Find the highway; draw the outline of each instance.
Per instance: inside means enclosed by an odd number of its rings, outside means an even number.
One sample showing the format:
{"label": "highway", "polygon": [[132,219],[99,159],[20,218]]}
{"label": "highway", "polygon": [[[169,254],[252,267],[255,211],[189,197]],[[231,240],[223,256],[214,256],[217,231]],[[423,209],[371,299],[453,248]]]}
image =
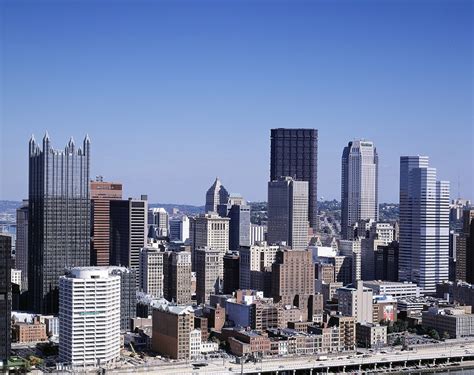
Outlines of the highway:
{"label": "highway", "polygon": [[119,374],[140,372],[154,374],[160,373],[167,374],[187,374],[191,375],[202,374],[216,375],[220,374],[237,373],[255,374],[262,373],[291,373],[295,370],[314,369],[314,372],[326,372],[328,368],[339,367],[341,372],[344,367],[348,367],[347,371],[353,371],[360,365],[365,367],[369,365],[374,368],[375,364],[378,369],[388,371],[391,362],[410,362],[422,360],[441,360],[445,361],[449,357],[464,357],[474,364],[474,343],[470,342],[462,345],[442,344],[431,347],[419,348],[413,351],[381,353],[373,353],[364,355],[348,356],[342,353],[337,357],[333,357],[323,361],[318,361],[316,356],[285,357],[273,358],[264,358],[262,362],[254,363],[250,362],[243,365],[221,360],[206,361],[207,366],[193,369],[192,363],[167,363],[138,367],[132,367],[110,370],[106,373]]}

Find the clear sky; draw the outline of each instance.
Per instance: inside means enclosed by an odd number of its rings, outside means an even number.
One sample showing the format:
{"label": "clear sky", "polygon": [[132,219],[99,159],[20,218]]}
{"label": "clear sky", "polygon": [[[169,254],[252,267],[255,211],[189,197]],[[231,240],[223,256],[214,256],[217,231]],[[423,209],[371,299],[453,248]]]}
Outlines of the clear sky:
{"label": "clear sky", "polygon": [[375,141],[380,158],[379,191],[380,201],[398,202],[399,155],[420,154],[429,155],[440,179],[452,181],[451,196],[458,197],[458,180],[462,197],[474,198],[473,103],[473,6],[470,0],[376,1],[225,1],[42,1],[2,0],[1,5],[1,148],[0,199],[19,199],[27,197],[28,162],[27,151],[28,140],[33,132],[39,141],[47,128],[55,148],[63,148],[72,134],[79,143],[88,132],[92,143],[91,177],[102,174],[106,180],[124,182],[125,197],[147,194],[152,202],[204,204],[205,192],[217,175],[229,191],[242,193],[247,200],[265,200],[269,175],[270,129],[276,127],[306,127],[319,129],[319,197],[340,198],[340,161],[343,146],[356,137]]}

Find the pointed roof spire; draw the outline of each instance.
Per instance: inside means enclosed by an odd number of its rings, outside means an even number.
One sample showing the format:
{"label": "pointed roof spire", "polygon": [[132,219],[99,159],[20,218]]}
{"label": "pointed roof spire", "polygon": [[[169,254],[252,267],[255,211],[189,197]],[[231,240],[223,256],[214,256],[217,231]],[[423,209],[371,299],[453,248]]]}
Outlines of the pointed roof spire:
{"label": "pointed roof spire", "polygon": [[84,140],[84,142],[86,142],[90,143],[90,139],[88,134],[87,132]]}
{"label": "pointed roof spire", "polygon": [[50,139],[48,131],[46,130],[43,140],[44,142],[45,140],[49,141]]}
{"label": "pointed roof spire", "polygon": [[71,136],[68,144],[69,147],[76,145],[75,144],[73,137],[74,136]]}
{"label": "pointed roof spire", "polygon": [[36,141],[33,133],[30,138],[30,143],[36,143]]}

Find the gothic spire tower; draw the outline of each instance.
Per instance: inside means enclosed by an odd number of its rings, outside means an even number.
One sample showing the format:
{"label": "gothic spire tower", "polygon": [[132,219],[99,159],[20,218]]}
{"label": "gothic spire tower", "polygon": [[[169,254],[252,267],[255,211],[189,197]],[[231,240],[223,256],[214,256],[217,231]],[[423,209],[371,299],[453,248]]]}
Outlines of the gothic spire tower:
{"label": "gothic spire tower", "polygon": [[86,136],[82,148],[76,146],[72,138],[63,150],[56,150],[52,148],[50,137],[46,131],[41,149],[32,135],[29,144],[29,215],[28,253],[29,263],[29,285],[31,308],[35,313],[49,314],[58,312],[58,278],[64,274],[65,267],[88,266],[90,261],[90,210],[89,185],[90,163],[90,139]]}

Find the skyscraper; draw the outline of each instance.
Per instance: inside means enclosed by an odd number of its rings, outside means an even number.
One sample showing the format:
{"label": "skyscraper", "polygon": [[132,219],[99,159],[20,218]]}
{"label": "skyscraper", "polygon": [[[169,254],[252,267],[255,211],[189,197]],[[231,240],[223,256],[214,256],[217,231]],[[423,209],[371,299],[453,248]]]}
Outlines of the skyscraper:
{"label": "skyscraper", "polygon": [[400,281],[413,281],[426,293],[434,293],[436,284],[449,280],[449,182],[436,180],[436,168],[429,168],[429,159],[425,156],[402,156],[400,160],[400,196],[399,275]]}
{"label": "skyscraper", "polygon": [[11,279],[11,237],[3,235],[0,235],[0,362],[5,361],[9,358],[10,354],[11,343],[10,339],[11,335],[11,316],[12,302]]}
{"label": "skyscraper", "polygon": [[352,239],[351,230],[352,226],[360,220],[378,220],[378,157],[376,149],[373,142],[362,140],[356,140],[348,144],[344,149],[342,157],[341,200],[342,216],[341,228],[343,239]]}
{"label": "skyscraper", "polygon": [[268,227],[267,238],[269,244],[274,244],[280,242],[284,242],[293,249],[305,249],[308,245],[308,182],[304,181],[296,181],[289,177],[281,177],[276,181],[272,181],[268,183]]}
{"label": "skyscraper", "polygon": [[24,290],[28,289],[28,201],[24,199],[22,206],[17,209],[16,214],[16,242],[15,263],[15,267],[21,271],[21,288]]}
{"label": "skyscraper", "polygon": [[274,181],[283,176],[290,176],[297,180],[307,181],[309,185],[308,190],[308,219],[310,227],[314,229],[318,229],[317,192],[317,171],[318,139],[318,131],[315,129],[287,129],[279,128],[271,130],[271,151],[270,174],[270,181]]}
{"label": "skyscraper", "polygon": [[120,276],[120,328],[122,332],[131,331],[131,319],[136,318],[136,307],[137,301],[136,294],[137,288],[135,272],[129,268],[123,267],[108,267],[109,275],[113,275]]}
{"label": "skyscraper", "polygon": [[250,207],[240,195],[231,195],[227,203],[218,205],[216,210],[221,217],[227,217],[230,219],[229,226],[229,250],[238,250],[240,246],[250,246]]}
{"label": "skyscraper", "polygon": [[189,218],[185,215],[182,216],[170,218],[169,222],[170,234],[169,232],[170,241],[176,241],[185,242],[189,240],[190,222]]}
{"label": "skyscraper", "polygon": [[141,199],[115,200],[110,201],[110,264],[117,266],[124,266],[135,270],[138,282],[141,249],[147,245],[147,217],[148,209],[147,196],[142,194]]}
{"label": "skyscraper", "polygon": [[65,267],[80,266],[88,266],[90,262],[90,222],[91,208],[89,190],[90,141],[88,137],[84,139],[83,148],[77,148],[72,138],[67,145],[64,150],[53,150],[49,137],[47,133],[43,139],[42,151],[32,136],[29,145],[29,234],[28,238],[29,256],[28,264],[29,270],[28,278],[32,309],[36,313],[49,314],[58,312],[58,278],[64,274]]}
{"label": "skyscraper", "polygon": [[163,298],[163,263],[164,253],[157,248],[147,247],[140,250],[140,290],[157,298]]}
{"label": "skyscraper", "polygon": [[467,209],[463,211],[462,220],[462,231],[457,237],[457,242],[455,251],[456,261],[455,279],[465,281],[474,285],[474,209]]}
{"label": "skyscraper", "polygon": [[149,208],[148,215],[149,237],[155,237],[153,238],[161,237],[165,237],[169,236],[169,216],[167,212],[164,208],[160,207],[161,208]]}
{"label": "skyscraper", "polygon": [[164,253],[163,271],[164,275],[164,298],[169,301],[173,301],[179,305],[191,304],[191,253],[183,251],[178,252],[168,251]]}
{"label": "skyscraper", "polygon": [[220,181],[217,176],[216,179],[212,186],[208,190],[206,194],[206,200],[205,211],[206,213],[213,212],[217,212],[217,206],[220,204],[226,204],[229,198],[229,194],[225,188]]}
{"label": "skyscraper", "polygon": [[223,255],[221,251],[208,248],[200,248],[195,251],[196,253],[196,295],[198,304],[209,303],[209,298],[211,294],[218,294],[221,289],[223,277]]}
{"label": "skyscraper", "polygon": [[[195,270],[196,258],[196,249],[206,247],[216,250],[219,250],[222,258],[229,249],[229,223],[230,219],[221,217],[214,213],[210,213],[208,214],[203,214],[191,219],[190,223],[191,225],[190,235],[192,254],[193,271]],[[223,269],[222,267],[220,274],[223,278]]]}
{"label": "skyscraper", "polygon": [[314,297],[315,277],[314,265],[312,261],[312,253],[308,251],[285,250],[277,252],[275,262],[272,266],[272,296],[275,302],[280,302],[285,305],[291,305],[299,307],[303,314],[304,319],[312,320],[314,304]]}
{"label": "skyscraper", "polygon": [[90,185],[91,191],[92,215],[92,221],[91,225],[92,231],[91,254],[91,264],[99,266],[109,266],[110,232],[110,200],[122,200],[122,183],[104,182],[100,176],[95,181],[91,181]]}

